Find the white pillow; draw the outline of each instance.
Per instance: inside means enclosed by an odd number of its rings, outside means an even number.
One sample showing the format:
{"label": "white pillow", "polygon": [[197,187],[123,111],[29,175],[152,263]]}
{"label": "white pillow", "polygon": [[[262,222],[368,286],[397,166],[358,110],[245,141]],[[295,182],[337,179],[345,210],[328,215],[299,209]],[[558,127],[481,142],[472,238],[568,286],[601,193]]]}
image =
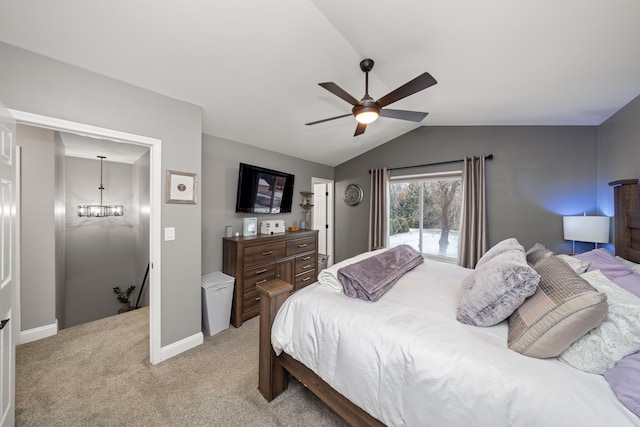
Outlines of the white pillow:
{"label": "white pillow", "polygon": [[559,356],[559,359],[576,368],[584,371],[599,374],[603,374],[613,367],[616,363],[624,357],[640,350],[640,298],[625,290],[609,280],[599,269],[580,275],[584,279],[601,292],[606,293],[608,304],[608,314],[600,325],[593,329],[575,342]]}
{"label": "white pillow", "polygon": [[580,274],[585,273],[590,265],[590,261],[584,261],[574,257],[564,254],[560,254],[556,256],[569,265],[576,273]]}

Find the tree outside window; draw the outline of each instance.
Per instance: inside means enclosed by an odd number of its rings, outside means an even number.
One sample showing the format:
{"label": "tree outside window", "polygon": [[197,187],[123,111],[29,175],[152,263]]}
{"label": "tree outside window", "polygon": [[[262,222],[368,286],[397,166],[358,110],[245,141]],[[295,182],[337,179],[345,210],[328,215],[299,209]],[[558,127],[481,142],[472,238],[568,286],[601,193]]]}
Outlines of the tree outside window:
{"label": "tree outside window", "polygon": [[392,247],[402,244],[409,244],[427,256],[457,260],[458,252],[458,240],[462,202],[462,186],[460,173],[453,176],[409,177],[392,180],[390,184],[390,210],[389,239]]}

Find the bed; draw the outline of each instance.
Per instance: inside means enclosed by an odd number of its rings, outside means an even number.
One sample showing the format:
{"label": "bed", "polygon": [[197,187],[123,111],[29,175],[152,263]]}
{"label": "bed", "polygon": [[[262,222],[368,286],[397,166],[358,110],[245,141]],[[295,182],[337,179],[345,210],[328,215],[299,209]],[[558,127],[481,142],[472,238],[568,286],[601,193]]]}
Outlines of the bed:
{"label": "bed", "polygon": [[[501,321],[493,326],[480,327],[462,323],[456,319],[461,285],[472,271],[450,264],[426,260],[405,274],[375,303],[349,297],[322,283],[313,284],[291,295],[290,284],[276,280],[261,286],[259,390],[269,402],[286,390],[290,374],[296,378],[352,425],[492,425],[528,426],[532,425],[639,426],[640,419],[622,403],[603,376],[576,369],[557,357],[542,358],[526,356],[508,348],[510,320]],[[613,182],[616,206],[615,229],[616,254],[636,263],[640,261],[640,251],[637,179]]]}

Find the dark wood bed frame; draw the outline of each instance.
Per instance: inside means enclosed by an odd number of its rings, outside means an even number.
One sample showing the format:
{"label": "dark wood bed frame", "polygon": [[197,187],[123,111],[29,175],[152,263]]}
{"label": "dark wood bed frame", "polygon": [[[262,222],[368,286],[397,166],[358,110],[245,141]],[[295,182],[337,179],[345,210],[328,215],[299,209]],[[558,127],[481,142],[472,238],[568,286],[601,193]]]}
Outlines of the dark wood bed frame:
{"label": "dark wood bed frame", "polygon": [[629,179],[610,182],[608,185],[614,188],[614,232],[615,254],[633,262],[640,263],[640,221],[639,198],[638,179]]}
{"label": "dark wood bed frame", "polygon": [[[276,356],[271,344],[271,328],[277,312],[293,290],[292,285],[277,279],[258,286],[260,295],[259,390],[267,401],[272,401],[287,389],[290,374],[310,390],[352,426],[385,426],[381,422],[340,394],[304,365],[285,353]],[[616,254],[634,262],[640,263],[640,219],[638,187],[638,179],[618,180],[608,184],[614,188],[615,215],[614,220],[614,241]]]}

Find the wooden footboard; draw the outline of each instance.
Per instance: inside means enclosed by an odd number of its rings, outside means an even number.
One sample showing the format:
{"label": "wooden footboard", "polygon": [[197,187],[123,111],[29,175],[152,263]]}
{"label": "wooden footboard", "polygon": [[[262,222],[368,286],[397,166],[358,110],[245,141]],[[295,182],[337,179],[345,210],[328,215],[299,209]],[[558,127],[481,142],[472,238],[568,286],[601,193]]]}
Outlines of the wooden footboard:
{"label": "wooden footboard", "polygon": [[271,331],[273,322],[278,311],[293,289],[293,286],[281,280],[277,279],[257,286],[260,296],[260,323],[259,354],[259,390],[267,401],[271,401],[287,389],[289,374],[294,377],[352,426],[385,426],[381,422],[373,417],[332,388],[311,370],[304,365],[285,353],[276,356],[271,344]]}

